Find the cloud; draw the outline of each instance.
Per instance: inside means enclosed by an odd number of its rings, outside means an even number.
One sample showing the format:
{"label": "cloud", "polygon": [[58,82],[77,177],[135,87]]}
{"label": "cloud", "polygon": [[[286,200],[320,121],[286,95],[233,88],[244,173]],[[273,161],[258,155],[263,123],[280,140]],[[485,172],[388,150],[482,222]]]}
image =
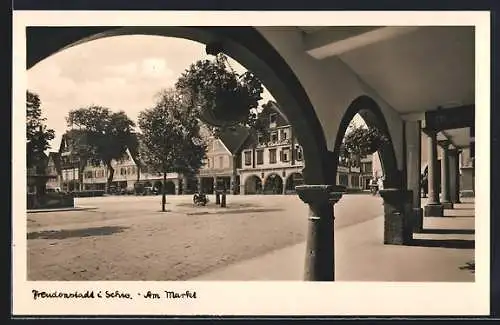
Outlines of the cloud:
{"label": "cloud", "polygon": [[157,78],[162,77],[169,76],[169,77],[173,75],[173,71],[167,68],[165,60],[160,58],[147,58],[142,61],[142,72],[145,76],[153,78]]}
{"label": "cloud", "polygon": [[[172,87],[179,76],[190,64],[198,60],[207,58],[203,45],[185,40],[155,36],[121,36],[103,39],[76,46],[47,58],[28,71],[28,88],[38,93],[42,101],[42,108],[47,119],[48,126],[56,130],[56,141],[52,142],[53,148],[58,148],[60,136],[66,129],[65,118],[70,110],[94,104],[108,107],[113,110],[124,110],[134,121],[139,112],[152,106],[155,101],[155,95],[162,89]],[[231,66],[238,72],[244,71],[243,67],[230,59]],[[272,98],[266,91],[263,96],[266,100]]]}
{"label": "cloud", "polygon": [[136,62],[130,62],[128,63],[121,64],[115,65],[111,65],[106,67],[106,70],[112,74],[123,75],[131,76],[137,73],[138,69],[138,67]]}

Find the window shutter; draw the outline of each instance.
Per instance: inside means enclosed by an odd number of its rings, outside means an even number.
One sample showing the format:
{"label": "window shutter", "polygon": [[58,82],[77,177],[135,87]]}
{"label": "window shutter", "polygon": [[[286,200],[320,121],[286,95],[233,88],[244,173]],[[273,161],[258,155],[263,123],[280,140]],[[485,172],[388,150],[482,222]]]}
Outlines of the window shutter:
{"label": "window shutter", "polygon": [[281,149],[280,154],[280,160],[282,163],[284,159],[283,155],[284,157],[283,152]]}

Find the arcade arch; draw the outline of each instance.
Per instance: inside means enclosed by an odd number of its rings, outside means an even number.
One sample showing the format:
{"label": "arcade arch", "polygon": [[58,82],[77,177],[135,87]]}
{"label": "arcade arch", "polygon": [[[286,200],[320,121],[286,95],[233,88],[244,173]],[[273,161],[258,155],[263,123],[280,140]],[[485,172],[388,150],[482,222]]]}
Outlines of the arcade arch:
{"label": "arcade arch", "polygon": [[340,126],[336,137],[334,151],[334,169],[336,172],[338,165],[341,144],[347,129],[356,114],[359,114],[367,125],[375,127],[388,137],[389,141],[383,144],[378,153],[384,177],[384,187],[402,188],[402,176],[397,166],[396,155],[391,136],[386,120],[379,106],[373,99],[364,95],[354,99],[347,109],[340,123]]}
{"label": "arcade arch", "polygon": [[244,186],[244,194],[260,194],[262,191],[262,181],[259,176],[255,175],[250,175],[245,179]]}
{"label": "arcade arch", "polygon": [[271,173],[265,178],[264,183],[264,194],[282,194],[283,192],[283,179],[279,175],[275,173]]}

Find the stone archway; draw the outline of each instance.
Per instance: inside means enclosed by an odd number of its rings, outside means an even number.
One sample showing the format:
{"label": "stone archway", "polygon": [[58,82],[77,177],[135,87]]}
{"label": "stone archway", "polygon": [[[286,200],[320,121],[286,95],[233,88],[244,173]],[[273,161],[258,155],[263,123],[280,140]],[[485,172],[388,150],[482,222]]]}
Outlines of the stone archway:
{"label": "stone archway", "polygon": [[260,194],[262,191],[262,181],[259,177],[255,175],[251,175],[246,178],[244,186],[245,188],[244,193],[247,194]]}
{"label": "stone archway", "polygon": [[282,194],[283,192],[283,179],[278,174],[274,173],[272,173],[267,176],[264,181],[264,188],[263,190],[264,194]]}
{"label": "stone archway", "polygon": [[295,193],[295,187],[301,185],[303,185],[303,177],[301,173],[296,172],[291,174],[286,178],[285,185],[285,194],[288,194]]}
{"label": "stone archway", "polygon": [[384,187],[403,188],[403,180],[401,171],[398,170],[395,151],[387,123],[383,114],[377,103],[373,99],[368,96],[363,95],[352,101],[344,115],[341,121],[338,132],[336,137],[333,163],[334,170],[337,171],[340,147],[344,136],[349,124],[357,113],[360,115],[368,126],[372,126],[377,128],[389,138],[389,143],[385,143],[378,151],[382,169],[385,177],[384,183]]}
{"label": "stone archway", "polygon": [[[322,216],[319,223],[310,216],[310,221],[318,231],[309,233],[309,241],[318,245],[307,249],[316,252],[307,256],[307,264],[317,271],[307,272],[306,279],[313,280],[333,280],[333,255],[331,249],[333,245],[332,222],[331,196],[315,195],[318,186],[323,190],[331,191],[325,184],[335,184],[334,153],[328,151],[324,128],[319,120],[310,98],[315,93],[306,93],[305,84],[308,90],[316,93],[316,79],[310,76],[316,72],[317,62],[312,59],[306,59],[304,64],[301,58],[293,55],[296,48],[292,46],[292,53],[287,53],[290,49],[280,42],[284,39],[279,35],[270,35],[260,32],[258,28],[246,26],[208,27],[141,26],[129,27],[85,27],[26,27],[27,69],[33,67],[36,63],[53,54],[73,46],[101,38],[124,35],[150,35],[183,38],[206,44],[218,44],[222,52],[237,61],[259,78],[279,104],[294,130],[294,134],[302,148],[305,167],[302,171],[305,184],[323,184],[305,188],[298,192],[301,199],[312,207],[310,215]],[[331,104],[330,96],[316,98],[315,106],[326,107]],[[357,91],[361,88],[356,80],[347,85]],[[256,188],[263,183],[258,177],[259,182],[254,179]]]}

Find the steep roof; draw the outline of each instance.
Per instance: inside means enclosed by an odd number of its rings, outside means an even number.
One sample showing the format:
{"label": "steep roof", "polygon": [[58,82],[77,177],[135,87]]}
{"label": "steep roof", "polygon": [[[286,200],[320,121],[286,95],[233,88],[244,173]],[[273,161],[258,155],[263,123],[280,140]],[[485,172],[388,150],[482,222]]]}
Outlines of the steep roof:
{"label": "steep roof", "polygon": [[61,172],[61,164],[60,153],[58,152],[49,152],[48,160],[49,162],[51,158],[52,159],[54,163],[56,169],[58,173]]}
{"label": "steep roof", "polygon": [[269,114],[276,113],[277,115],[276,126],[278,127],[283,126],[290,125],[290,123],[287,118],[281,110],[276,102],[272,101],[268,101],[267,103],[263,105],[263,109],[259,114],[259,118],[262,119],[269,118]]}
{"label": "steep roof", "polygon": [[240,150],[250,134],[249,130],[247,127],[236,125],[238,126],[229,127],[222,131],[219,137],[219,139],[223,142],[226,147],[232,154],[236,154]]}

